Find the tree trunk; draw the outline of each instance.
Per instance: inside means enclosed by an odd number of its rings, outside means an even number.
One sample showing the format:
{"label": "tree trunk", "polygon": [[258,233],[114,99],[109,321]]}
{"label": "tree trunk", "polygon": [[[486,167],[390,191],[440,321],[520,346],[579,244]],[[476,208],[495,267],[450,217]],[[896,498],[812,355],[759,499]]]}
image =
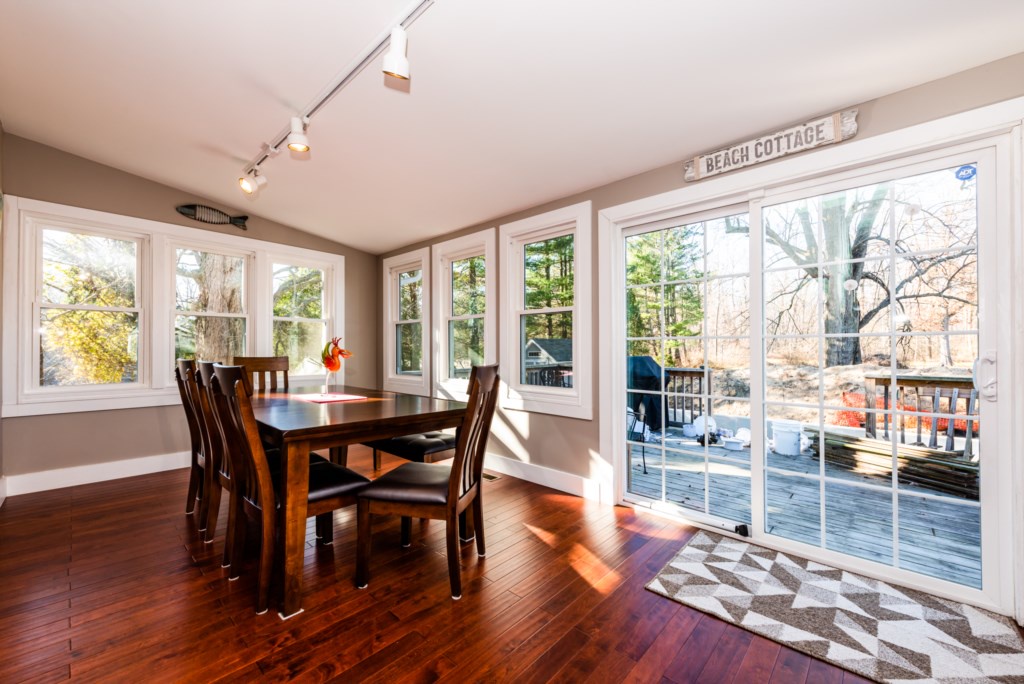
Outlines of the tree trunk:
{"label": "tree trunk", "polygon": [[[849,260],[827,266],[823,271],[824,311],[825,334],[855,333],[859,332],[860,314],[860,305],[856,290],[848,291],[845,286],[848,281],[858,281],[860,268]],[[848,221],[845,215],[845,196],[841,194],[823,201],[822,214],[824,229],[825,253],[829,259],[846,258],[852,254],[853,249]],[[826,338],[825,366],[854,365],[862,362],[859,336]]]}

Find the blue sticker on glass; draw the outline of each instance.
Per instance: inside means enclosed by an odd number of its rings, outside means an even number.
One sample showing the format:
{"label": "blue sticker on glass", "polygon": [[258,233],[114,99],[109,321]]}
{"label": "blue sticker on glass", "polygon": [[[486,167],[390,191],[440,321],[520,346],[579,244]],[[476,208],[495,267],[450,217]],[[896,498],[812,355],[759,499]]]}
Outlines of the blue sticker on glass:
{"label": "blue sticker on glass", "polygon": [[977,175],[977,168],[973,165],[964,165],[957,169],[955,174],[957,178],[962,181],[972,180]]}

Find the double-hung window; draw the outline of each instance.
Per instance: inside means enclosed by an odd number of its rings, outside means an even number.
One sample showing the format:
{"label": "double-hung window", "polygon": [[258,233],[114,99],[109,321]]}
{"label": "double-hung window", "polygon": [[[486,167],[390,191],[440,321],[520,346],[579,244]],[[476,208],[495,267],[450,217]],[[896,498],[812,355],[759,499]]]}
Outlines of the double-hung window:
{"label": "double-hung window", "polygon": [[502,367],[508,384],[501,401],[504,407],[586,419],[592,418],[592,374],[590,323],[591,315],[590,279],[591,203],[585,202],[501,226],[502,297],[505,333],[502,348]]}
{"label": "double-hung window", "polygon": [[310,374],[322,371],[321,354],[328,333],[325,315],[324,289],[325,273],[321,268],[280,263],[274,263],[272,267],[273,289],[273,327],[272,336],[273,354],[277,356],[288,356],[290,369],[295,374]]}
{"label": "double-hung window", "polygon": [[44,221],[36,224],[37,256],[32,265],[37,271],[35,301],[32,363],[35,367],[27,391],[74,386],[125,386],[140,382],[140,320],[142,315],[139,268],[144,242],[138,237],[84,227],[50,225]]}
{"label": "double-hung window", "polygon": [[246,290],[246,257],[190,247],[175,247],[174,252],[175,305],[174,310],[174,358],[190,358],[229,363],[232,357],[244,355],[246,350],[247,321],[245,296]]}
{"label": "double-hung window", "polygon": [[444,398],[467,399],[468,381],[472,366],[496,362],[495,313],[495,260],[494,229],[489,229],[433,245],[433,259],[434,327],[437,346],[435,353],[435,395]]}
{"label": "double-hung window", "polygon": [[384,389],[427,396],[430,392],[429,311],[428,286],[430,278],[429,248],[424,248],[416,251],[385,259],[383,271],[385,300],[384,327],[383,331],[385,356]]}

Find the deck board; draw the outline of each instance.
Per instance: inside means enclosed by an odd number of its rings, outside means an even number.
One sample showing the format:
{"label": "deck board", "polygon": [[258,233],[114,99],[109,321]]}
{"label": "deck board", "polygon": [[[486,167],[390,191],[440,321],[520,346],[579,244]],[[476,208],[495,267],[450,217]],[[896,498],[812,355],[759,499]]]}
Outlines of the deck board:
{"label": "deck board", "polygon": [[[825,548],[892,566],[895,558],[891,493],[852,487],[856,482],[884,486],[892,481],[889,473],[856,473],[826,459],[824,466],[807,451],[803,456],[783,456],[769,452],[768,465],[786,472],[767,472],[766,527],[767,533],[819,547],[822,543],[820,475],[833,479],[826,480]],[[749,448],[735,453],[713,445],[707,448],[707,475],[703,448],[692,441],[676,436],[666,442],[663,458],[660,444],[630,444],[631,464],[628,491],[655,501],[664,501],[735,523],[751,523],[750,498]],[[898,567],[973,587],[981,586],[980,527],[980,506],[949,496],[939,499],[914,495],[935,492],[912,484],[898,487]],[[816,478],[795,477],[788,474],[812,475]]]}

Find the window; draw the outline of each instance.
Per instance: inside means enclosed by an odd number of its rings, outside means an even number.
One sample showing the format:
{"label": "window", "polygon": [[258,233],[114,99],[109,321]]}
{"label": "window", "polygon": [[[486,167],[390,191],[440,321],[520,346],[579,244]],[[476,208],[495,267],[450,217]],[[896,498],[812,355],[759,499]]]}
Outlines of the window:
{"label": "window", "polygon": [[38,372],[33,374],[36,388],[90,385],[118,385],[133,384],[139,382],[139,335],[140,311],[137,277],[141,249],[139,239],[47,226],[38,231],[41,238],[39,270],[38,313],[35,317],[38,333],[35,340],[39,350],[32,357],[38,360]]}
{"label": "window", "polygon": [[291,360],[292,377],[320,375],[319,355],[326,333],[342,336],[344,257],[262,241],[16,197],[4,197],[3,268],[3,365],[2,416],[7,417],[175,404],[180,401],[173,379],[173,361],[177,357],[225,361],[242,354],[287,354]]}
{"label": "window", "polygon": [[468,390],[468,379],[472,366],[496,362],[494,271],[494,230],[490,229],[450,240],[433,246],[434,300],[434,329],[437,342],[435,394],[440,397],[466,400]]}
{"label": "window", "polygon": [[509,388],[501,400],[505,407],[587,419],[592,418],[591,407],[590,274],[591,204],[586,202],[501,226],[502,261],[505,275],[502,284],[503,310],[506,316],[502,362]]}
{"label": "window", "polygon": [[190,248],[176,248],[175,253],[175,289],[174,358],[191,358],[228,363],[233,356],[244,355],[246,347],[247,320],[244,301],[246,269],[244,257],[221,254]]}
{"label": "window", "polygon": [[384,294],[385,300],[384,331],[385,359],[384,388],[388,390],[424,395],[428,395],[430,390],[429,316],[426,286],[429,281],[429,247],[413,252],[384,260]]}
{"label": "window", "polygon": [[310,374],[322,371],[321,354],[327,338],[327,321],[324,317],[324,273],[323,269],[274,263],[272,268],[273,280],[273,356],[288,356],[291,371],[296,374]]}

